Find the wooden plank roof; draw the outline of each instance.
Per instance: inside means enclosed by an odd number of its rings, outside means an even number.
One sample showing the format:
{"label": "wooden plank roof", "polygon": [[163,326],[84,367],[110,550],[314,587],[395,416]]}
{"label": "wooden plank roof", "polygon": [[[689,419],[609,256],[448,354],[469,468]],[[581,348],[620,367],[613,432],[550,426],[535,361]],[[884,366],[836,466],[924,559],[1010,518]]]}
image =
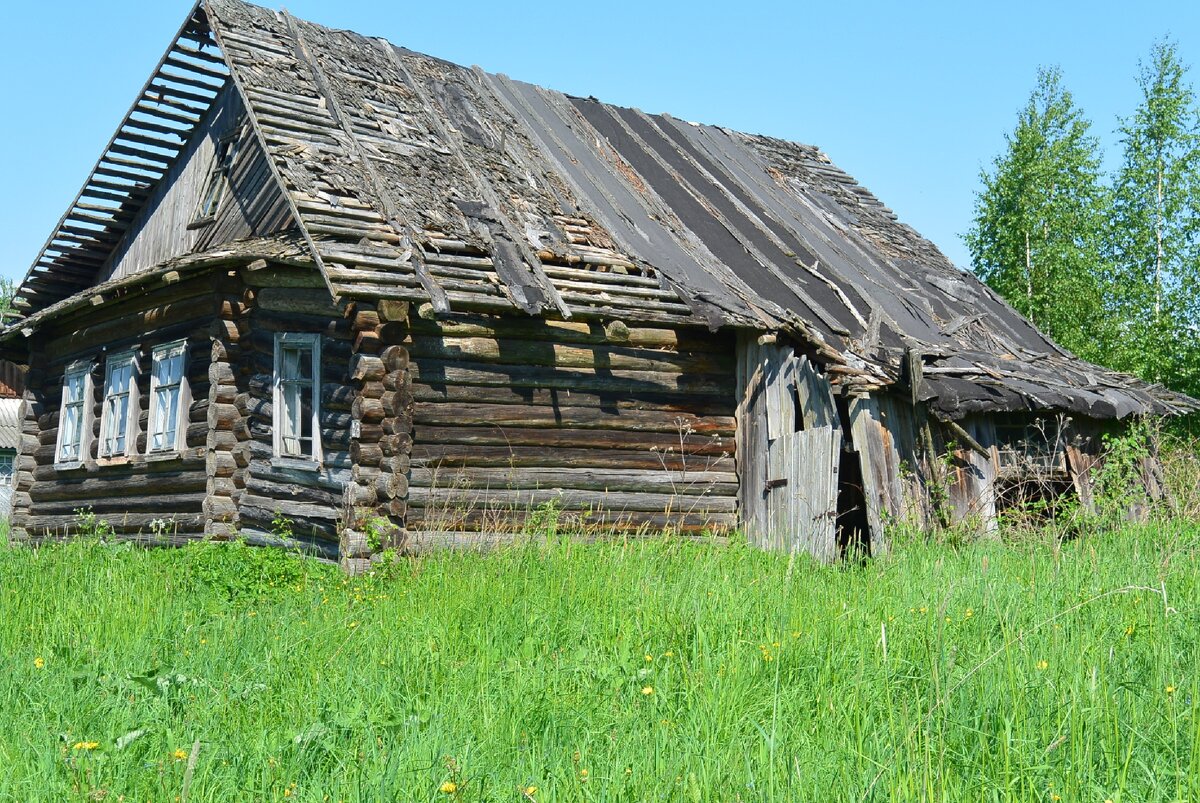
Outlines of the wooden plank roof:
{"label": "wooden plank roof", "polygon": [[[1182,396],[1084,362],[1054,344],[972,275],[961,271],[816,148],[577,98],[408,51],[379,39],[327,28],[237,0],[204,0],[191,15],[20,291],[26,311],[34,312],[87,286],[133,209],[165,169],[226,75],[235,83],[314,259],[336,298],[397,298],[430,304],[437,313],[468,309],[561,317],[609,317],[784,331],[807,342],[844,383],[871,390],[899,381],[905,361],[924,367],[918,395],[948,419],[986,410],[1058,409],[1102,418],[1193,410],[1195,403]],[[99,213],[86,193],[118,193]],[[184,91],[166,68],[190,70]]]}

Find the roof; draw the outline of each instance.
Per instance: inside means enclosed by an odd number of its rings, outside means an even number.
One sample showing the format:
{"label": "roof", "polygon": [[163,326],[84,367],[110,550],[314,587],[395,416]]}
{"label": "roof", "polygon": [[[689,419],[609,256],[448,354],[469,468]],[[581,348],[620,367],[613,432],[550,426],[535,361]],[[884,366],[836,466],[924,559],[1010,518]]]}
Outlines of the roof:
{"label": "roof", "polygon": [[[18,294],[31,314],[81,290],[146,193],[163,174],[226,80],[233,80],[310,251],[337,299],[394,297],[431,305],[436,313],[479,310],[559,317],[602,317],[784,331],[807,343],[843,383],[868,390],[896,383],[917,354],[924,371],[917,394],[949,419],[984,410],[1061,409],[1101,418],[1196,409],[1188,398],[1084,362],[1057,346],[971,274],[962,272],[816,148],[578,98],[422,55],[374,38],[330,29],[236,0],[205,0],[194,10]],[[104,206],[87,200],[97,192],[113,196]],[[113,179],[114,169],[138,176]]]}
{"label": "roof", "polygon": [[0,448],[7,449],[19,449],[21,437],[22,400],[13,398],[0,398]]}

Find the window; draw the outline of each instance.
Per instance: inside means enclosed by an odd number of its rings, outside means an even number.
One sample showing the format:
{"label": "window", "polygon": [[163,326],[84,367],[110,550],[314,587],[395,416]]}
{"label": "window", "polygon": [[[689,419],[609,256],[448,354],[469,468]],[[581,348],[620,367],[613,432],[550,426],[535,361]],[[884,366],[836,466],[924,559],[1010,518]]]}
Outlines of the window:
{"label": "window", "polygon": [[112,354],[107,360],[101,426],[100,457],[111,457],[129,454],[131,444],[127,436],[130,429],[129,423],[131,419],[136,420],[136,356],[133,351]]}
{"label": "window", "polygon": [[184,380],[184,372],[186,368],[186,340],[157,346],[152,353],[152,362],[148,443],[148,452],[153,453],[180,450],[183,446],[184,429],[179,426],[182,411],[190,402]]}
{"label": "window", "polygon": [[204,225],[214,220],[228,186],[234,160],[237,153],[237,141],[241,130],[240,126],[232,132],[220,138],[216,144],[212,164],[192,225]]}
{"label": "window", "polygon": [[0,490],[13,487],[14,469],[16,457],[16,450],[11,448],[0,448]]}
{"label": "window", "polygon": [[69,464],[82,462],[84,447],[84,432],[88,428],[87,421],[90,406],[91,384],[90,379],[92,364],[84,362],[76,362],[67,367],[64,377],[58,436],[54,461],[59,464]]}
{"label": "window", "polygon": [[320,462],[319,413],[319,389],[320,343],[319,336],[314,334],[281,334],[275,336],[274,405],[274,452],[277,457],[296,458]]}

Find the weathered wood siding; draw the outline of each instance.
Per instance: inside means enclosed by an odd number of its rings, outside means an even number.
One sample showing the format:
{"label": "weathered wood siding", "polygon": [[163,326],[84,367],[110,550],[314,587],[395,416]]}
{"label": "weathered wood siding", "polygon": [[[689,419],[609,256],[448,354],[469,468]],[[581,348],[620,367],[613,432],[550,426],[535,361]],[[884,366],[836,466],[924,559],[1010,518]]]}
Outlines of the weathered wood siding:
{"label": "weathered wood siding", "polygon": [[797,356],[793,347],[750,331],[738,335],[737,352],[738,420],[739,434],[737,449],[740,477],[741,522],[752,544],[781,551],[803,551],[827,563],[837,558],[837,503],[843,435],[829,381],[805,356]]}
{"label": "weathered wood siding", "polygon": [[[291,223],[291,215],[286,200],[272,176],[268,162],[248,124],[243,125],[245,114],[239,96],[227,85],[171,170],[163,179],[113,253],[97,281],[122,277],[150,267],[170,258],[203,250],[244,237],[268,234],[286,229]],[[217,140],[242,125],[227,188],[213,222],[199,227],[188,228],[194,219],[211,170]]]}
{"label": "weathered wood siding", "polygon": [[675,528],[689,532],[722,531],[735,526],[738,484],[733,457],[735,434],[732,337],[664,328],[476,316],[434,321],[413,316],[402,343],[411,357],[412,447],[406,520],[411,537],[424,532],[511,531],[540,509],[557,508],[564,523],[600,529]]}
{"label": "weathered wood siding", "polygon": [[[210,277],[203,275],[85,308],[55,321],[53,328],[38,333],[31,352],[26,393],[26,411],[14,498],[13,528],[17,537],[52,537],[75,533],[79,510],[89,510],[125,537],[155,536],[153,521],[162,521],[157,536],[172,542],[202,535],[204,527],[203,506],[206,493],[206,465],[211,327],[217,304]],[[146,450],[152,347],[186,337],[189,346],[186,375],[193,401],[181,416],[180,426],[186,427],[186,450],[147,457]],[[127,435],[136,443],[137,455],[98,462],[97,456],[106,355],[133,347],[138,351],[138,393],[142,405],[136,428]],[[94,360],[90,406],[91,445],[81,467],[68,469],[54,465],[65,366],[78,359]]]}

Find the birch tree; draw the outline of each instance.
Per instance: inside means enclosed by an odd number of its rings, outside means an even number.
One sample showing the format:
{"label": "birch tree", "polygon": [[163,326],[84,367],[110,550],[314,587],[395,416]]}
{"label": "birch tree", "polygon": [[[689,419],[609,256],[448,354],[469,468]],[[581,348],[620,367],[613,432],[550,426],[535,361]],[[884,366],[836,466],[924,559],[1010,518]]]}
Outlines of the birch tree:
{"label": "birch tree", "polygon": [[981,175],[982,189],[977,193],[972,227],[965,238],[975,272],[1053,339],[1086,358],[1097,359],[1103,347],[1105,321],[1100,288],[1104,273],[1102,240],[1110,199],[1101,178],[1099,141],[1091,134],[1091,124],[1075,104],[1057,69],[1041,69],[1036,88],[1019,114],[1015,130],[1006,136],[1006,148]]}
{"label": "birch tree", "polygon": [[1119,126],[1124,150],[1122,163],[1114,183],[1114,210],[1109,237],[1113,270],[1106,290],[1120,327],[1111,358],[1115,366],[1193,394],[1200,392],[1200,120],[1195,95],[1174,43],[1164,40],[1155,44],[1147,61],[1140,64],[1138,82],[1142,97],[1138,108]]}

